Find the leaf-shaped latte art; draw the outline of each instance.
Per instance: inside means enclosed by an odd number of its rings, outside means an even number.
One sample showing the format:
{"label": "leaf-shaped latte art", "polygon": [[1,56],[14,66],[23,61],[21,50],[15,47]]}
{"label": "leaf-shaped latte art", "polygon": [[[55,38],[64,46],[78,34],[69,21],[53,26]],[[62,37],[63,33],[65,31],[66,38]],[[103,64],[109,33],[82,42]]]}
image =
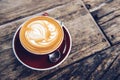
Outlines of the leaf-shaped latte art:
{"label": "leaf-shaped latte art", "polygon": [[39,21],[35,21],[29,24],[25,33],[26,38],[31,45],[40,46],[45,46],[49,44],[54,43],[54,41],[56,38],[58,33],[55,26],[49,22],[44,20],[37,20]]}

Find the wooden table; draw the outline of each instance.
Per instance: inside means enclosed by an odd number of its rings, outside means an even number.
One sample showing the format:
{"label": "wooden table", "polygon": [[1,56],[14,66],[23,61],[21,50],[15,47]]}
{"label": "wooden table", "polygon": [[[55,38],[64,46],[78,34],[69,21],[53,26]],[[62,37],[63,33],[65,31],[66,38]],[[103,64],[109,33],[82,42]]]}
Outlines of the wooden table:
{"label": "wooden table", "polygon": [[[114,80],[120,80],[120,55],[119,57],[120,51],[120,42],[120,25],[119,27],[120,21],[120,17],[119,19],[120,13],[120,6],[119,8],[120,1],[118,0],[114,0],[111,2],[103,3],[106,1],[104,0],[98,0],[100,1],[94,0],[0,0],[0,80],[14,80],[18,79],[23,80],[65,80]],[[34,16],[38,16],[43,14],[47,13],[52,17],[63,22],[68,29],[71,35],[72,39],[72,49],[69,56],[68,57],[61,65],[54,69],[46,71],[38,71],[32,70],[26,67],[19,62],[14,55],[13,51],[12,50],[12,40],[15,32],[20,25],[25,21],[30,18]]]}

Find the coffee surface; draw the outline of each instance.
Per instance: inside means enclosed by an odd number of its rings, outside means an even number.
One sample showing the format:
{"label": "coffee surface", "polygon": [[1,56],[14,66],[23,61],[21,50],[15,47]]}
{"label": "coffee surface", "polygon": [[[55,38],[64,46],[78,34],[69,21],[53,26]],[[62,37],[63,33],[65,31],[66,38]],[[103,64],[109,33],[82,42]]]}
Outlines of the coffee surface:
{"label": "coffee surface", "polygon": [[35,21],[29,24],[27,28],[28,28],[25,32],[25,36],[28,42],[34,46],[44,46],[51,45],[51,43],[55,43],[53,42],[57,39],[58,33],[57,28],[55,27],[56,26],[47,21],[43,20],[37,20],[39,21]]}
{"label": "coffee surface", "polygon": [[53,19],[49,17],[42,16],[40,17],[32,18],[22,25],[20,32],[20,40],[24,48],[33,53],[38,54],[47,54],[57,49],[60,45],[62,43],[63,37],[63,35],[64,37],[62,28],[59,24],[58,22]]}

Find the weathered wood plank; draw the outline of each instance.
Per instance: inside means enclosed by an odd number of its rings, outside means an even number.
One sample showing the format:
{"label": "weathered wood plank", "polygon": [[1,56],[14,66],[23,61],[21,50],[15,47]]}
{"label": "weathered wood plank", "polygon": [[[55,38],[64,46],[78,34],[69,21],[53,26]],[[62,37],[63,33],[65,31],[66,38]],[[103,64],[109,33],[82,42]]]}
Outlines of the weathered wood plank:
{"label": "weathered wood plank", "polygon": [[[96,8],[97,7],[101,4],[105,2],[107,0],[82,0],[86,5],[89,5],[89,10],[90,9]],[[88,7],[88,6],[87,6],[87,7]]]}
{"label": "weathered wood plank", "polygon": [[59,70],[52,74],[50,74],[39,79],[48,80],[46,79],[54,80],[52,79],[64,80],[68,79],[69,80],[114,80],[120,73],[120,69],[119,69],[120,67],[119,62],[120,58],[119,54],[120,56],[120,45],[115,45],[115,46],[107,48],[106,49],[99,52],[97,52],[93,55],[91,55],[87,57],[86,57],[83,59],[73,63],[66,67],[65,67],[61,70]]}
{"label": "weathered wood plank", "polygon": [[[92,10],[94,8],[99,9],[91,13],[94,13],[95,17],[97,22],[107,35],[109,40],[114,44],[118,43],[119,41],[120,43],[120,36],[119,31],[120,33],[120,26],[119,28],[120,22],[120,17],[119,19],[120,13],[120,6],[119,8],[120,1],[118,0],[106,0],[108,1],[112,1],[109,3],[104,4],[106,3],[98,3],[99,1],[95,0],[91,0],[87,2],[87,0],[84,0],[86,4],[91,4],[93,6]],[[106,1],[102,0],[100,1],[105,2]],[[93,4],[97,4],[97,6],[95,5]]]}
{"label": "weathered wood plank", "polygon": [[115,0],[83,0],[83,2],[84,2],[86,6],[89,10],[91,12],[95,11],[101,8],[102,7],[103,7],[107,4],[112,2],[113,1]]}
{"label": "weathered wood plank", "polygon": [[104,74],[104,76],[99,80],[112,80],[116,79],[117,75],[119,75],[120,73],[120,55],[115,61],[108,71]]}
{"label": "weathered wood plank", "polygon": [[64,67],[68,66],[76,61],[77,61],[85,57],[95,53],[95,52],[103,49],[107,47],[108,45],[106,41],[105,41],[103,37],[100,33],[90,16],[90,15],[85,9],[82,5],[80,1],[76,0],[72,0],[72,1],[64,5],[53,8],[45,11],[46,12],[52,17],[64,22],[65,26],[69,29],[70,33],[71,34],[73,43],[71,52],[69,56],[65,62],[58,67],[52,70],[42,72],[40,71],[34,71],[30,69],[27,68],[18,62],[13,54],[11,44],[13,36],[14,33],[19,26],[26,20],[34,16],[37,16],[43,14],[43,12],[37,14],[21,19],[2,25],[1,24],[0,31],[0,63],[2,63],[2,65],[0,65],[0,72],[1,79],[18,79],[18,78],[23,80],[26,79],[31,79],[36,80],[39,78],[41,78],[48,74],[52,74],[57,71],[60,70],[64,69]]}
{"label": "weathered wood plank", "polygon": [[[98,79],[102,80],[101,79],[104,75],[111,67],[120,54],[120,49],[119,48],[120,46],[118,45],[114,45],[116,46],[112,47],[105,51],[103,51],[103,53],[108,55],[105,59],[104,61],[103,59],[103,61],[96,69],[89,77],[88,80],[100,80]],[[106,80],[106,79],[105,78],[105,80]]]}
{"label": "weathered wood plank", "polygon": [[[120,9],[119,5],[120,1],[118,0],[113,1],[112,3],[110,3],[103,7],[102,8],[99,12],[98,14],[98,18],[99,16],[100,18],[98,22],[106,33],[111,41],[113,42],[113,44],[120,42],[120,32],[119,34],[120,30],[120,25],[119,27],[120,23],[120,18],[119,17],[120,13],[118,12],[120,12],[119,7]],[[112,5],[114,6],[111,6]]]}
{"label": "weathered wood plank", "polygon": [[53,8],[56,7],[64,5],[73,0],[51,0],[53,1],[47,0],[26,0],[28,1],[22,0],[7,0],[3,1],[5,0],[0,0],[0,24],[2,24],[9,23],[9,22],[17,20],[27,16],[33,15],[33,14],[45,11]]}

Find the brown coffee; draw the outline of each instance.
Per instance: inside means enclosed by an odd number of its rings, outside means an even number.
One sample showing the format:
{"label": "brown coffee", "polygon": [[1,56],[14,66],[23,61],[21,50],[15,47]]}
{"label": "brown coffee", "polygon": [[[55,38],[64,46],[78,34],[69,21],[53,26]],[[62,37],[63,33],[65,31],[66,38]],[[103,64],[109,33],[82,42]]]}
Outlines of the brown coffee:
{"label": "brown coffee", "polygon": [[45,16],[38,16],[40,17],[36,17],[29,20],[24,23],[21,28],[20,31],[19,38],[20,36],[20,41],[23,47],[30,52],[34,54],[38,54],[41,55],[50,53],[56,50],[61,44],[63,40],[64,35],[63,30],[60,24],[55,20],[49,17]]}

